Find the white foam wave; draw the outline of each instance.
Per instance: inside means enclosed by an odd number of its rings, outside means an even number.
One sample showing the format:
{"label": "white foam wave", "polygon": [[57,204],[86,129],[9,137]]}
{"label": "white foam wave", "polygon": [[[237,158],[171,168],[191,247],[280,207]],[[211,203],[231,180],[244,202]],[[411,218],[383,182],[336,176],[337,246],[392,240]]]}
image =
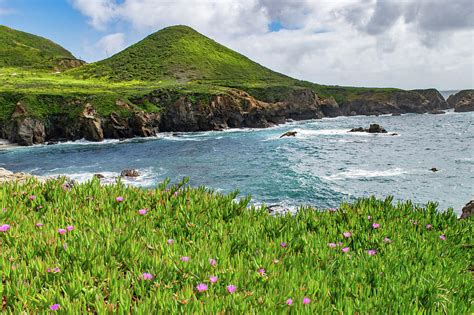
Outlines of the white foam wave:
{"label": "white foam wave", "polygon": [[409,173],[401,168],[396,168],[389,170],[371,170],[355,169],[351,169],[346,171],[331,175],[322,177],[323,179],[333,181],[333,180],[354,179],[364,178],[385,177],[394,177]]}

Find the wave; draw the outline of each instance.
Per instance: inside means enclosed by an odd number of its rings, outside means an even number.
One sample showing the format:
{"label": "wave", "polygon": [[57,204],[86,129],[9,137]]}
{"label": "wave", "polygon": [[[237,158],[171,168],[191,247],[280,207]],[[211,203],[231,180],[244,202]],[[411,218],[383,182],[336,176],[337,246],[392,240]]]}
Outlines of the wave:
{"label": "wave", "polygon": [[401,168],[394,168],[396,169],[386,170],[381,171],[379,170],[373,170],[353,169],[342,172],[328,176],[323,176],[322,178],[330,181],[348,179],[370,178],[383,177],[394,177],[409,173]]}
{"label": "wave", "polygon": [[[95,171],[97,172],[78,172],[74,173],[62,172],[50,172],[43,175],[49,177],[56,177],[65,176],[77,182],[82,183],[89,181],[93,178],[95,174],[100,174],[105,177],[100,180],[102,184],[111,184],[115,183],[120,176],[120,172]],[[163,170],[161,168],[158,172],[155,168],[151,167],[144,169],[137,169],[141,176],[135,177],[122,177],[121,180],[124,184],[133,186],[144,187],[150,187],[155,185],[162,180],[161,175]]]}

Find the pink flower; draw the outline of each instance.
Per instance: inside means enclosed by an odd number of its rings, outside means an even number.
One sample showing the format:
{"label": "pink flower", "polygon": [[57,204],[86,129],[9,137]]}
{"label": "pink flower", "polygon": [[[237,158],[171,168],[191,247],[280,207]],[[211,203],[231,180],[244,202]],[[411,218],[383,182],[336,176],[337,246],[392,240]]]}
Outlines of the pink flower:
{"label": "pink flower", "polygon": [[290,298],[286,300],[286,304],[290,306],[293,304],[293,300]]}
{"label": "pink flower", "polygon": [[212,267],[216,267],[217,263],[217,261],[216,260],[211,258],[210,260],[209,258],[209,263]]}
{"label": "pink flower", "polygon": [[34,195],[30,195],[29,197],[29,201],[30,200],[32,201],[36,199],[36,196]]}
{"label": "pink flower", "polygon": [[347,238],[351,237],[352,233],[350,232],[344,232],[343,235],[346,239]]}
{"label": "pink flower", "polygon": [[174,240],[172,239],[168,239],[167,242],[170,246],[171,245],[174,243]]}
{"label": "pink flower", "polygon": [[384,240],[385,243],[392,243],[392,240],[387,237],[385,237]]}
{"label": "pink flower", "polygon": [[432,225],[430,224],[426,224],[425,228],[426,226],[426,229],[429,229],[427,230],[431,229]]}
{"label": "pink flower", "polygon": [[446,241],[446,236],[445,235],[441,235],[440,238],[440,239],[444,241],[445,239]]}
{"label": "pink flower", "polygon": [[145,280],[152,280],[153,278],[153,276],[149,273],[143,273],[142,275],[142,279]]}
{"label": "pink flower", "polygon": [[186,262],[190,261],[189,260],[189,257],[185,256],[183,257],[181,257],[181,261]]}
{"label": "pink flower", "polygon": [[[329,211],[332,212],[336,212],[337,210],[337,208],[329,208]],[[290,300],[291,300],[291,299],[290,298]]]}
{"label": "pink flower", "polygon": [[123,202],[124,198],[125,197],[119,196],[117,198],[116,196],[116,201],[120,203],[121,202]]}
{"label": "pink flower", "polygon": [[137,212],[141,215],[145,215],[147,213],[147,209],[141,209]]}
{"label": "pink flower", "polygon": [[328,243],[328,246],[331,248],[335,248],[337,245],[334,243]]}
{"label": "pink flower", "polygon": [[210,276],[209,280],[210,280],[211,283],[216,283],[218,281],[218,277],[214,276]]}
{"label": "pink flower", "polygon": [[57,311],[60,307],[60,305],[58,304],[54,304],[50,306],[50,310],[55,311]]}
{"label": "pink flower", "polygon": [[74,226],[68,226],[67,225],[66,230],[70,232],[71,231],[74,229]]}
{"label": "pink flower", "polygon": [[60,271],[60,268],[56,267],[54,268],[53,268],[52,272],[57,273],[61,272]]}
{"label": "pink flower", "polygon": [[305,297],[304,296],[303,303],[305,305],[310,304],[311,300],[309,298]]}
{"label": "pink flower", "polygon": [[66,232],[66,230],[64,229],[58,229],[58,233],[62,235],[64,235]]}
{"label": "pink flower", "polygon": [[281,242],[280,246],[283,248],[284,248],[288,245],[284,242]]}
{"label": "pink flower", "polygon": [[10,229],[10,225],[6,224],[4,224],[0,226],[0,232],[6,232]]}
{"label": "pink flower", "polygon": [[369,249],[371,250],[367,250],[368,255],[370,255],[371,256],[376,255],[377,251],[374,249]]}
{"label": "pink flower", "polygon": [[44,225],[41,223],[36,223],[36,227],[41,227]]}
{"label": "pink flower", "polygon": [[375,230],[376,229],[380,227],[380,224],[378,223],[373,223],[372,226]]}
{"label": "pink flower", "polygon": [[415,220],[412,220],[413,225],[417,225],[419,223]]}
{"label": "pink flower", "polygon": [[231,294],[235,292],[236,290],[236,286],[234,285],[228,285],[226,288],[229,293]]}
{"label": "pink flower", "polygon": [[176,197],[177,197],[179,193],[178,192],[177,190],[176,193],[175,191],[173,195]]}
{"label": "pink flower", "polygon": [[259,268],[257,272],[261,275],[265,275],[265,269],[264,268],[260,268],[260,270]]}
{"label": "pink flower", "polygon": [[369,221],[373,218],[369,215],[367,218]]}
{"label": "pink flower", "polygon": [[206,284],[202,283],[201,283],[197,285],[196,288],[200,293],[203,292],[207,291],[208,287]]}
{"label": "pink flower", "polygon": [[349,252],[350,248],[349,250],[349,247],[344,247],[346,248],[342,248],[342,251],[346,253]]}

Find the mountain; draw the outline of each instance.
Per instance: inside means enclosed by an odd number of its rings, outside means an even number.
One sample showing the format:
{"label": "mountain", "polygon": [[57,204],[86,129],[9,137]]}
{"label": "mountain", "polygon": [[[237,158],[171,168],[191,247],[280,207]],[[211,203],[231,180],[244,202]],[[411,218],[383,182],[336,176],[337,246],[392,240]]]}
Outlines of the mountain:
{"label": "mountain", "polygon": [[69,51],[48,39],[0,25],[0,67],[15,67],[31,69],[42,69],[59,70],[84,64],[75,58]]}
{"label": "mountain", "polygon": [[147,81],[174,80],[181,82],[200,80],[239,82],[258,81],[288,83],[294,80],[293,79],[270,70],[242,55],[210,39],[187,26],[173,26],[161,30],[150,35],[144,39],[111,57],[93,64],[87,65],[77,72],[84,77],[93,77],[106,78],[114,81],[135,80]]}

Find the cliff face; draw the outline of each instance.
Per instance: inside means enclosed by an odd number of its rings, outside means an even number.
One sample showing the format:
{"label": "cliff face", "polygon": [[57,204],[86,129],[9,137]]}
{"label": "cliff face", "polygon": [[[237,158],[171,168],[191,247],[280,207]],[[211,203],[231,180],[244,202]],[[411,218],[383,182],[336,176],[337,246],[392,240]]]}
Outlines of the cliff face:
{"label": "cliff face", "polygon": [[451,96],[450,95],[447,101],[450,106],[455,108],[455,112],[463,112],[474,111],[474,90],[463,90]]}
{"label": "cliff face", "polygon": [[[78,115],[62,114],[53,114],[41,119],[30,117],[27,106],[21,102],[17,103],[10,120],[0,123],[0,136],[20,145],[28,145],[59,141],[85,139],[91,141],[101,141],[106,138],[129,138],[138,136],[147,137],[155,135],[159,132],[179,131],[184,132],[219,130],[230,128],[263,128],[283,123],[289,119],[296,120],[312,119],[345,115],[374,115],[396,113],[423,113],[435,110],[444,109],[449,106],[437,90],[405,91],[395,91],[388,93],[376,93],[369,91],[353,96],[346,101],[339,104],[331,97],[321,100],[311,89],[300,88],[294,90],[282,99],[271,103],[260,101],[242,90],[232,89],[218,95],[183,94],[166,90],[157,90],[144,96],[131,99],[129,103],[117,99],[114,104],[121,109],[104,116],[97,113],[93,104],[86,99],[64,99],[65,106],[70,111],[77,111]],[[162,108],[159,112],[151,113],[140,110],[146,103]]]}

